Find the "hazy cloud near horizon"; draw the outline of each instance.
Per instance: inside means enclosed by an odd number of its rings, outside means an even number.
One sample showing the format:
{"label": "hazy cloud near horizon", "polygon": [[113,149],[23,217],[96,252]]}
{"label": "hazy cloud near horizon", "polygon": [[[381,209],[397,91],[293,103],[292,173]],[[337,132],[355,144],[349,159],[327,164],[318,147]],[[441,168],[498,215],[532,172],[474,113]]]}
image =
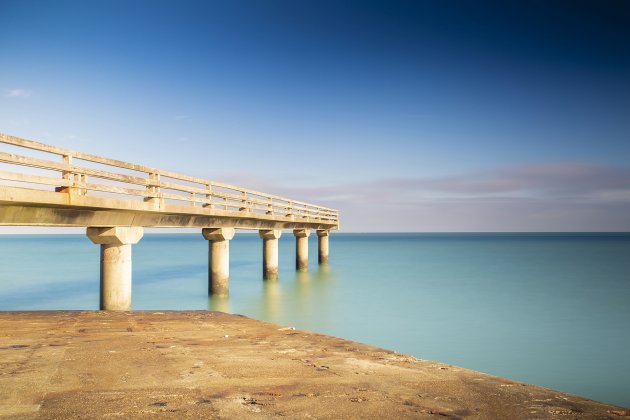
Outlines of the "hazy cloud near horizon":
{"label": "hazy cloud near horizon", "polygon": [[558,162],[515,166],[443,177],[384,178],[358,183],[345,183],[341,181],[334,185],[305,187],[265,178],[239,175],[227,177],[229,182],[291,197],[303,197],[304,200],[340,209],[343,230],[350,231],[591,231],[630,231],[630,167],[612,166],[583,162]]}

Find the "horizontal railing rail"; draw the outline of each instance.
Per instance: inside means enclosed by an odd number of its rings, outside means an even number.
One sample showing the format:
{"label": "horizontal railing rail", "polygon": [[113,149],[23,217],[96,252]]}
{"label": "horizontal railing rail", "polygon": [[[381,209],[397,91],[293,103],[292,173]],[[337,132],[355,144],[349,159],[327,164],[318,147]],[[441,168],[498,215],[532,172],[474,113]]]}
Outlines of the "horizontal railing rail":
{"label": "horizontal railing rail", "polygon": [[[19,148],[35,150],[62,157],[59,161],[0,151],[0,163],[10,165],[11,170],[15,166],[35,168],[41,170],[59,172],[60,176],[33,174],[10,170],[0,170],[0,180],[44,186],[55,186],[55,191],[78,195],[88,195],[88,191],[139,198],[149,202],[156,202],[161,208],[166,200],[211,209],[296,218],[305,218],[316,219],[327,223],[338,224],[340,215],[337,210],[219,182],[211,181],[168,171],[53,146],[0,133],[0,142]],[[78,160],[106,166],[108,170],[87,167]],[[117,168],[139,173],[137,174],[121,173]]]}

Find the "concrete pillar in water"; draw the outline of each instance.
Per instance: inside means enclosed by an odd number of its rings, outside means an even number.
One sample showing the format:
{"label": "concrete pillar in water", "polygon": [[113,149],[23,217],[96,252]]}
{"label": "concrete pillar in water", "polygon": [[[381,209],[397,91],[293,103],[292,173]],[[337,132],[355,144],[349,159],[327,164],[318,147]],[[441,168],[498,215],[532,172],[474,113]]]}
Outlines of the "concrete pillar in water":
{"label": "concrete pillar in water", "polygon": [[324,265],[328,264],[329,260],[329,238],[330,230],[317,230],[318,242],[318,263]]}
{"label": "concrete pillar in water", "polygon": [[278,280],[278,239],[280,238],[282,231],[280,230],[260,230],[259,234],[263,241],[263,278],[266,280]]}
{"label": "concrete pillar in water", "polygon": [[296,239],[296,271],[308,271],[308,238],[310,234],[310,229],[295,229],[293,232]]}
{"label": "concrete pillar in water", "polygon": [[86,232],[88,237],[93,243],[101,245],[100,260],[100,310],[115,310],[122,311],[131,309],[132,275],[132,252],[131,245],[135,244],[143,237],[143,227],[88,227]]}
{"label": "concrete pillar in water", "polygon": [[208,295],[227,296],[229,292],[229,242],[234,236],[235,232],[235,228],[205,228],[201,230],[204,238],[209,241],[208,274]]}

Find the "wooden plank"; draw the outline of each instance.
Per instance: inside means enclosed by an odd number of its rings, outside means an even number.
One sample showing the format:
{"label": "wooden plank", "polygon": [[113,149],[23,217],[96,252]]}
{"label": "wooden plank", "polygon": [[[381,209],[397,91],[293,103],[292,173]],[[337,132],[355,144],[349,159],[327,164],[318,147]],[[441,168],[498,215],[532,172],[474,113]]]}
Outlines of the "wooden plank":
{"label": "wooden plank", "polygon": [[35,150],[61,155],[72,155],[71,151],[66,149],[30,140],[20,138],[1,133],[0,134],[0,142],[30,149]]}
{"label": "wooden plank", "polygon": [[[213,190],[208,190],[208,189],[192,187],[185,185],[169,182],[160,181],[153,184],[161,188],[197,194],[209,195],[220,198],[225,198],[242,202],[243,198],[239,195]],[[252,198],[249,195],[246,201],[249,203],[268,206],[269,202],[268,200]]]}
{"label": "wooden plank", "polygon": [[19,155],[0,152],[0,162],[43,169],[59,171],[63,173],[76,173],[88,175],[99,178],[141,185],[146,185],[150,182],[148,179],[99,170],[98,169],[86,168],[61,162],[56,162],[43,159],[35,158]]}
{"label": "wooden plank", "polygon": [[[79,188],[83,188],[94,191],[106,192],[120,194],[155,198],[164,199],[168,199],[180,201],[200,203],[207,203],[206,198],[197,198],[191,199],[190,195],[183,195],[164,193],[155,193],[149,192],[143,189],[132,189],[113,186],[90,183],[82,183],[75,185]],[[237,208],[237,205],[232,206]]]}
{"label": "wooden plank", "polygon": [[[203,198],[198,198],[190,199],[192,198],[188,195],[183,195],[164,193],[159,193],[159,198],[168,199],[187,202],[193,202],[198,203],[207,204],[207,199]],[[231,207],[235,207],[237,206],[233,206]]]}
{"label": "wooden plank", "polygon": [[73,184],[71,180],[59,178],[55,178],[46,176],[33,175],[29,174],[17,173],[1,170],[0,171],[0,179],[13,181],[24,182],[47,185],[69,187]]}
{"label": "wooden plank", "polygon": [[74,158],[123,168],[143,172],[154,172],[158,171],[147,167],[113,159],[106,158],[94,155],[72,150],[46,144],[0,133],[0,142],[9,144],[34,150],[42,151],[60,155],[66,155],[74,157]]}
{"label": "wooden plank", "polygon": [[95,191],[114,193],[128,195],[148,197],[152,197],[153,195],[149,193],[144,189],[133,189],[106,185],[90,183],[80,183],[75,185],[78,188],[82,188]]}
{"label": "wooden plank", "polygon": [[13,164],[51,170],[62,171],[71,171],[72,165],[64,163],[50,161],[42,159],[35,158],[19,155],[0,152],[0,162],[5,163]]}

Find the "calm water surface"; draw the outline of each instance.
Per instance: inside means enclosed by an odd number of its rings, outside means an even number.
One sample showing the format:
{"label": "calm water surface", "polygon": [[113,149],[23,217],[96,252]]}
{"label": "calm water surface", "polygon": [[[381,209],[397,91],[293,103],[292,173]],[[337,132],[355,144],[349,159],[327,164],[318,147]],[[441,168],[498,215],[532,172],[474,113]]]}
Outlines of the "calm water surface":
{"label": "calm water surface", "polygon": [[[238,234],[231,243],[231,294],[228,300],[209,300],[207,296],[207,242],[199,235],[146,235],[134,249],[133,309],[216,309],[386,347],[421,358],[440,361],[561,390],[630,407],[630,235],[480,234],[338,234],[331,236],[331,263],[328,270],[316,267],[317,236],[310,236],[311,272],[299,275],[294,270],[294,237],[286,232],[280,239],[280,282],[267,284],[261,280],[262,244],[257,235]],[[53,309],[99,309],[99,248],[82,235],[0,235],[0,310]]]}

